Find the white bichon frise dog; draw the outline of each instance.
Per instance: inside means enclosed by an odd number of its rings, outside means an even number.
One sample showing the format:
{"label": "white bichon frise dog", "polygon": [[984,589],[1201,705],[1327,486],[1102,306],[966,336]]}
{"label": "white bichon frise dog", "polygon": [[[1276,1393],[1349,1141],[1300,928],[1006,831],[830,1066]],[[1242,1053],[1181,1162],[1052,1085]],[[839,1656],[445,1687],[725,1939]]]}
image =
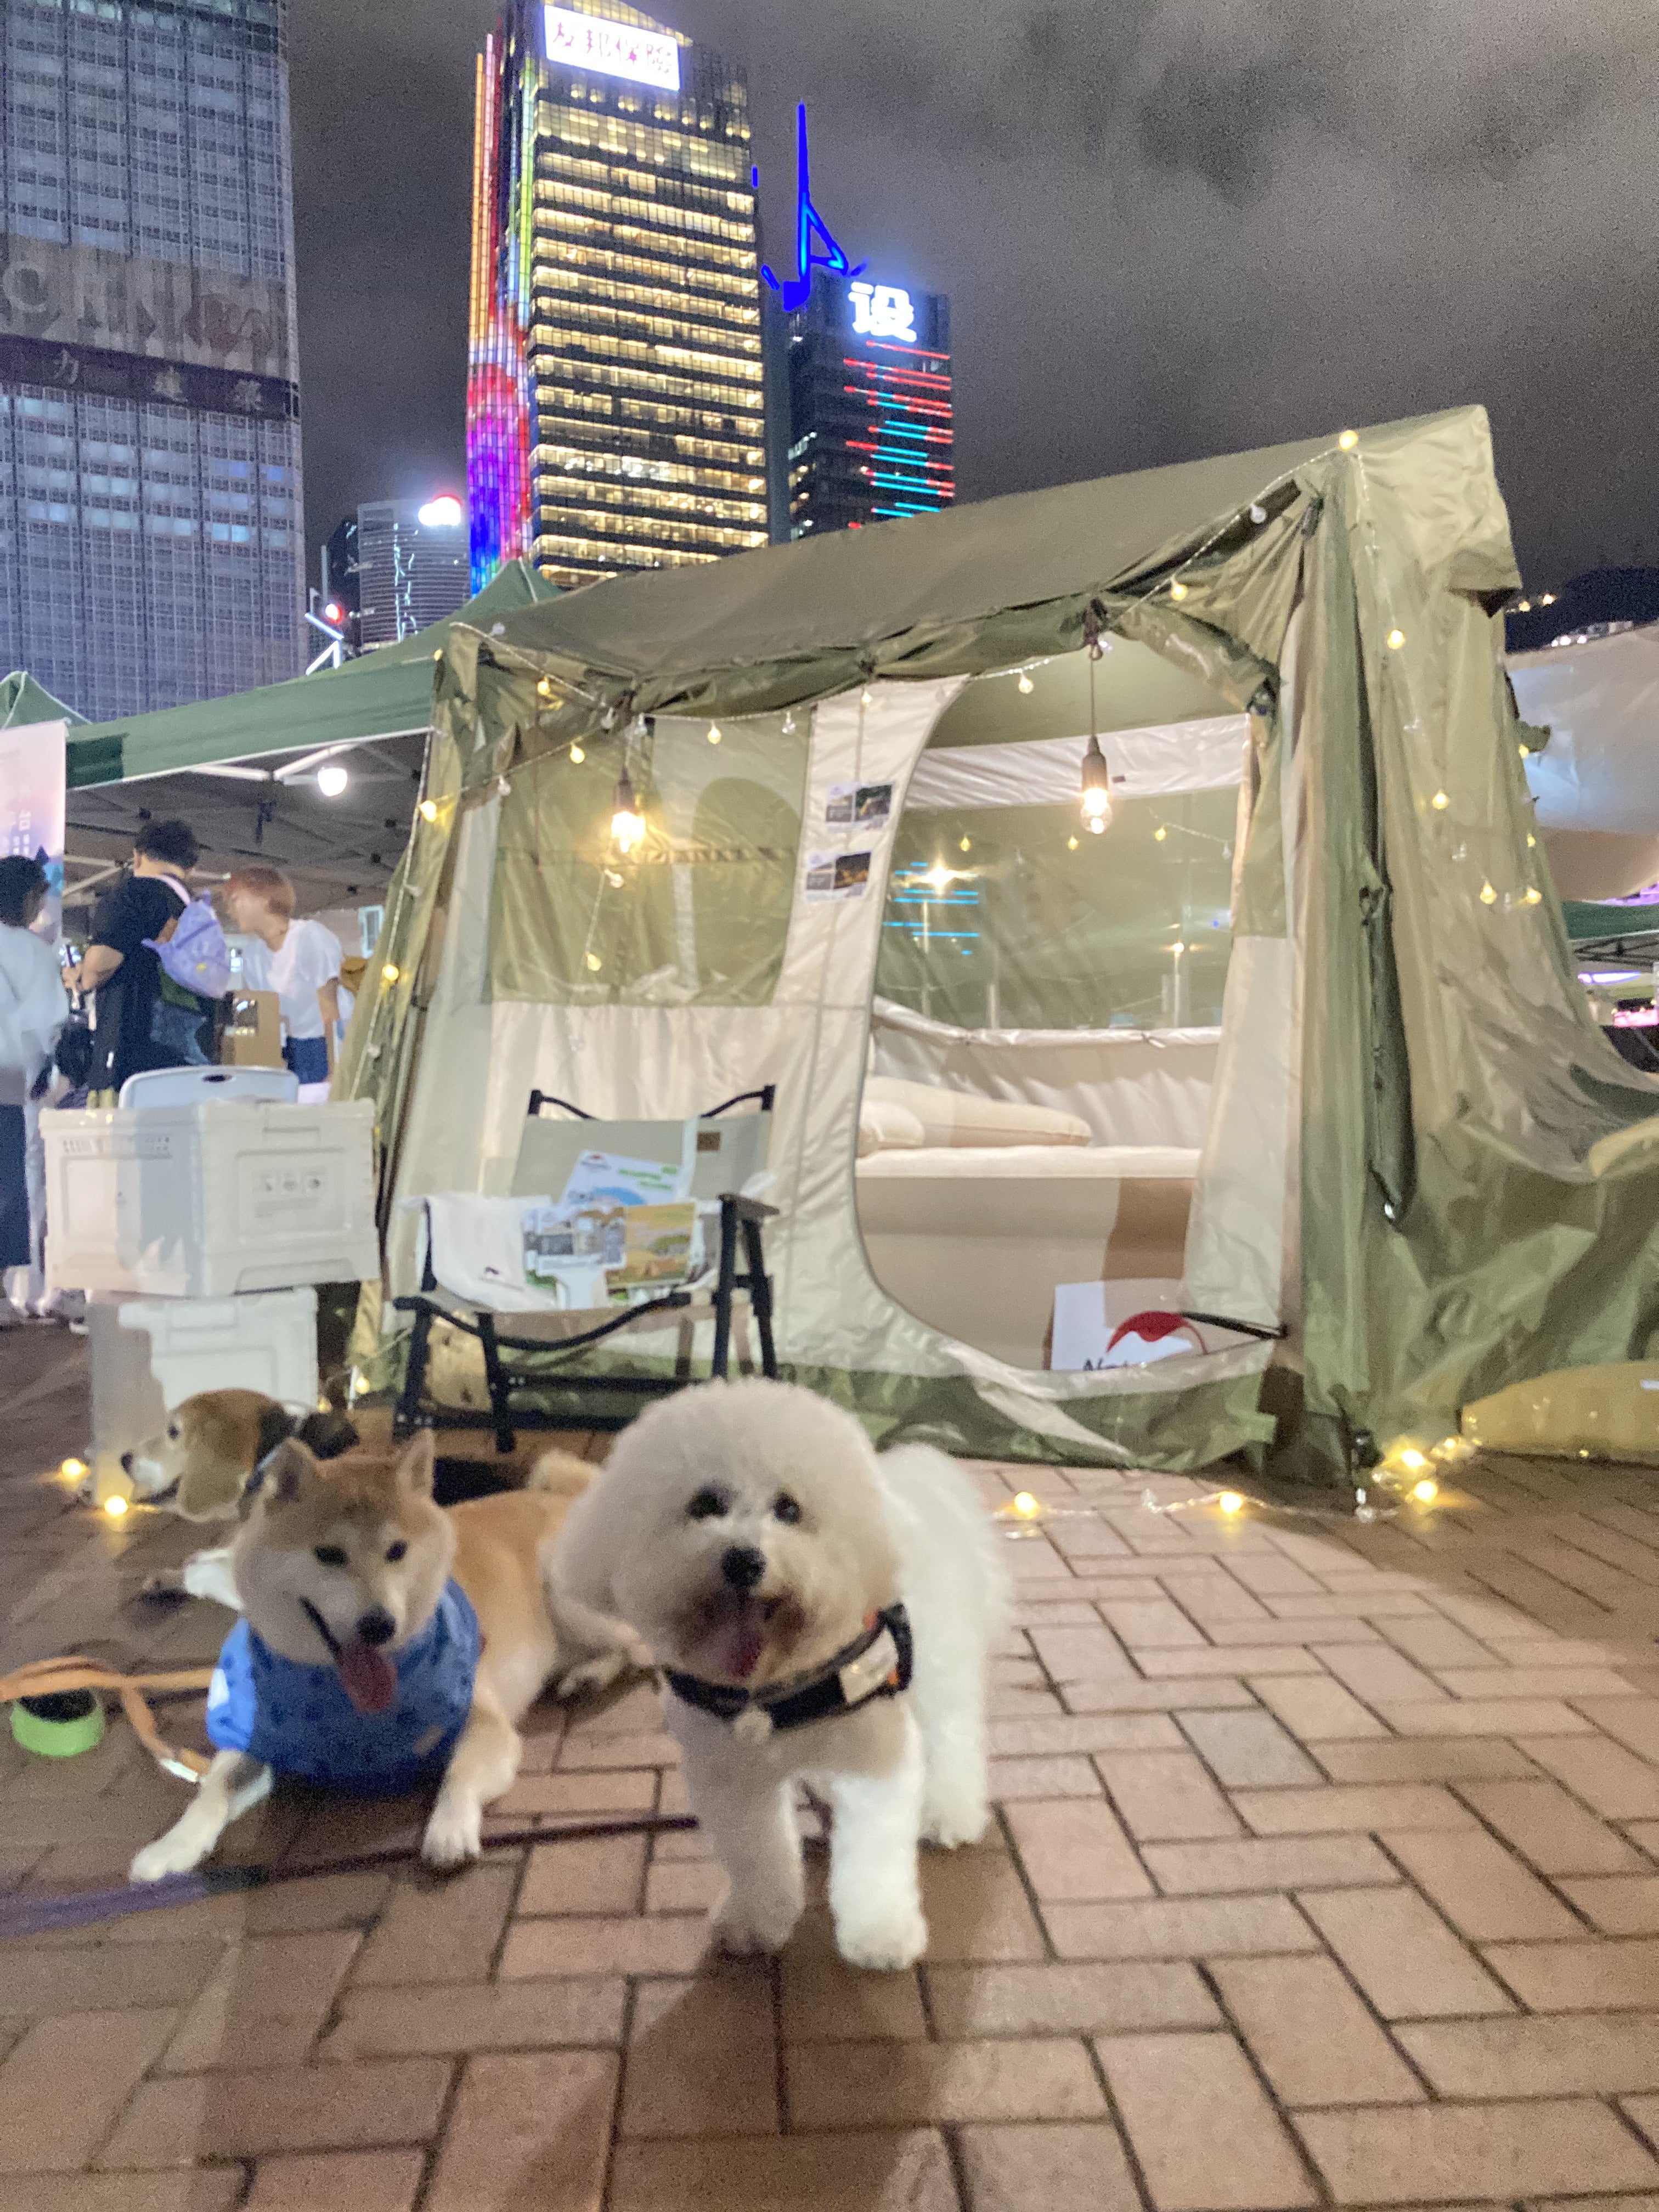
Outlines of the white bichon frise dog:
{"label": "white bichon frise dog", "polygon": [[555,1570],[574,1598],[629,1623],[652,1648],[667,1678],[666,1724],[682,1746],[691,1806],[728,1878],[714,1923],[716,1941],[728,1952],[774,1951],[787,1942],[804,1905],[794,1785],[803,1780],[832,1806],[830,1900],[840,1954],[853,1965],[891,1970],[914,1963],[927,1945],[916,1861],[919,1840],[951,1847],[976,1840],[988,1822],[984,1715],[987,1655],[1006,1614],[1006,1577],[995,1529],[963,1471],[936,1449],[907,1445],[878,1457],[853,1417],[799,1389],[762,1380],[704,1385],[660,1402],[621,1436],[605,1470],[570,1510]]}

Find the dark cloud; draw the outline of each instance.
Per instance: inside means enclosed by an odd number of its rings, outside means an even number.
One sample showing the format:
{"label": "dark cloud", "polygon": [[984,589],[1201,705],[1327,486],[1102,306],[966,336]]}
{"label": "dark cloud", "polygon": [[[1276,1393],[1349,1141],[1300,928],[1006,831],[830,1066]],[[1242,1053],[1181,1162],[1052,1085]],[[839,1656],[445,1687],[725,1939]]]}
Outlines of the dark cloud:
{"label": "dark cloud", "polygon": [[[769,236],[789,225],[795,100],[811,107],[816,199],[843,242],[882,270],[953,295],[960,483],[974,497],[1477,400],[1487,404],[1524,565],[1539,583],[1601,558],[1659,557],[1659,409],[1651,333],[1659,315],[1659,169],[1651,148],[1659,15],[1613,0],[819,0],[812,7],[744,0],[663,0],[672,21],[746,66]],[[493,0],[359,0],[348,10],[295,0],[292,48],[307,503],[313,541],[356,501],[460,480],[474,52],[494,20]]]}

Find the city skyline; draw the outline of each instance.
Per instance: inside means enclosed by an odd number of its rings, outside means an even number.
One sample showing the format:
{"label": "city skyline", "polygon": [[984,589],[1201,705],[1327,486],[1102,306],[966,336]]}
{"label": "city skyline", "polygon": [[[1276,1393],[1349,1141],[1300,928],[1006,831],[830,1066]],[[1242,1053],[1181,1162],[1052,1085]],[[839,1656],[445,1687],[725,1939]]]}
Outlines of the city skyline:
{"label": "city skyline", "polygon": [[[951,0],[894,15],[871,0],[760,18],[733,0],[681,0],[661,12],[748,70],[766,249],[782,250],[793,199],[794,103],[811,107],[818,195],[844,235],[893,282],[951,293],[957,381],[957,498],[969,500],[1469,402],[1486,403],[1522,561],[1534,589],[1598,561],[1654,557],[1651,492],[1659,468],[1650,331],[1659,307],[1659,174],[1645,152],[1659,25],[1600,3],[1565,17],[1531,1],[1498,18],[1407,0],[1384,21],[1352,5],[1125,5],[1108,27],[1079,0],[1017,0],[993,21]],[[313,542],[360,498],[421,494],[457,477],[461,459],[472,56],[495,19],[495,0],[366,5],[345,21],[296,0],[296,156]],[[395,88],[383,82],[389,42],[398,55]]]}

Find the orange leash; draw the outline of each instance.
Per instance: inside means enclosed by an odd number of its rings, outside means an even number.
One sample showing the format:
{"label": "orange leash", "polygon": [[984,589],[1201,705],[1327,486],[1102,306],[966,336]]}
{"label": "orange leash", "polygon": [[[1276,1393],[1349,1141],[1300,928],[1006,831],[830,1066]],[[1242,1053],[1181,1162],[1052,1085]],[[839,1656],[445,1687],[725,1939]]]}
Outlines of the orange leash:
{"label": "orange leash", "polygon": [[113,1691],[141,1742],[165,1770],[195,1784],[206,1771],[210,1761],[194,1751],[170,1746],[161,1738],[153,1715],[143,1691],[206,1691],[212,1679],[210,1668],[126,1676],[100,1666],[77,1654],[60,1658],[32,1662],[0,1678],[0,1703],[83,1689]]}

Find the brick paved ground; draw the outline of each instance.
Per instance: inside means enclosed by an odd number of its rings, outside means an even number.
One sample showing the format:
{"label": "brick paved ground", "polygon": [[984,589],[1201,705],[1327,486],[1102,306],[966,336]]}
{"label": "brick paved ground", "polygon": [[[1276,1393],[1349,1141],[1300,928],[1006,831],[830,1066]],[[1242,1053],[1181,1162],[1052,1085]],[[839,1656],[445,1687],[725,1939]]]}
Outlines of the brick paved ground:
{"label": "brick paved ground", "polygon": [[[1466,1504],[1371,1528],[1148,1512],[1135,1477],[1018,1475],[1060,1510],[1039,1535],[1014,1546],[1019,1620],[995,1664],[996,1830],[983,1848],[928,1863],[932,1952],[920,1973],[874,1978],[839,1966],[819,1908],[776,1967],[706,1965],[701,1920],[712,1876],[695,1837],[515,1850],[441,1888],[415,1877],[319,1880],[0,1953],[0,2212],[1259,2212],[1316,2205],[1659,2206],[1659,1477],[1508,1461],[1474,1468]],[[155,1516],[117,1534],[22,1472],[0,1487],[0,1610],[9,1662],[73,1645],[179,1663],[210,1653],[224,1619],[205,1605],[155,1621],[131,1596],[144,1572],[183,1552],[183,1531]],[[43,1887],[108,1880],[182,1802],[116,1722],[98,1754],[53,1769],[0,1752],[0,1881]],[[680,1805],[672,1750],[646,1691],[569,1723],[542,1715],[505,1822]],[[418,1808],[356,1808],[287,1797],[233,1832],[237,1855],[313,1852],[416,1830]],[[9,1464],[45,1465],[77,1441],[77,1377],[40,1351],[9,1417]]]}

